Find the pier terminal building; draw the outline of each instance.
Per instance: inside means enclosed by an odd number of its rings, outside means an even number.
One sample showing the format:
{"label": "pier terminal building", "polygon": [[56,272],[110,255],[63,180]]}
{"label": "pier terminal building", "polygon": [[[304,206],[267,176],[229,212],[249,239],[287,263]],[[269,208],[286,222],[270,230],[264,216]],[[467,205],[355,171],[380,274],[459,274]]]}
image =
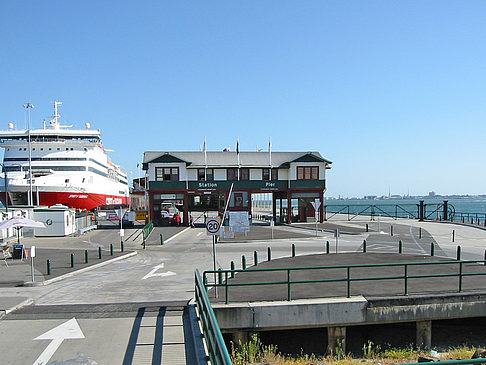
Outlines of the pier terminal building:
{"label": "pier terminal building", "polygon": [[[317,202],[322,207],[324,203],[324,193],[326,189],[326,170],[330,168],[331,162],[325,159],[317,152],[262,152],[198,151],[187,152],[167,151],[146,151],[144,155],[143,168],[147,173],[150,218],[157,225],[163,224],[165,212],[169,206],[176,207],[181,213],[184,225],[189,225],[189,212],[202,212],[206,211],[217,212],[222,215],[231,189],[231,195],[228,206],[228,211],[247,211],[252,216],[252,195],[266,193],[271,196],[272,206],[272,218],[276,223],[306,222],[314,219],[315,211],[312,203]],[[325,217],[321,207],[317,218],[321,223]]]}

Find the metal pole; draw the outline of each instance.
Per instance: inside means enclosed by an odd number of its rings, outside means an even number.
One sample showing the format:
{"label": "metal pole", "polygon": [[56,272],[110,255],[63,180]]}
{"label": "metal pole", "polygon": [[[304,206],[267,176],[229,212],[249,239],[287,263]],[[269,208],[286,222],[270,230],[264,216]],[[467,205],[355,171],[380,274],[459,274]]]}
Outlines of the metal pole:
{"label": "metal pole", "polygon": [[[215,271],[214,276],[214,281],[216,285],[216,249],[215,245],[216,237],[217,236],[213,235],[213,241],[212,245],[213,249],[213,271]],[[215,296],[217,299],[218,295],[217,286],[215,286]]]}
{"label": "metal pole", "polygon": [[32,198],[33,198],[32,193],[32,166],[31,161],[32,163],[31,148],[31,143],[30,122],[30,109],[34,108],[34,105],[30,103],[26,103],[22,106],[27,109],[28,113],[28,142],[29,170],[29,188],[28,203],[29,205],[33,205]]}
{"label": "metal pole", "polygon": [[34,276],[34,257],[31,257],[31,275],[32,281],[33,283],[35,279]]}

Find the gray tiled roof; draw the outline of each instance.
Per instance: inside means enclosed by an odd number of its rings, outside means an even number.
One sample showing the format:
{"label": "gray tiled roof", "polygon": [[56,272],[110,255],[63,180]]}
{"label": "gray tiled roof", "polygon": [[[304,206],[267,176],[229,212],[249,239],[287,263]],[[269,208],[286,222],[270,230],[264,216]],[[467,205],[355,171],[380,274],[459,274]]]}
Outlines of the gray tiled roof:
{"label": "gray tiled roof", "polygon": [[[237,153],[233,151],[228,152],[216,151],[206,151],[206,165],[203,151],[192,151],[188,152],[180,151],[146,151],[144,154],[144,165],[166,154],[176,157],[189,163],[191,168],[198,167],[227,167],[238,166],[238,160]],[[270,165],[269,151],[265,152],[239,152],[240,167],[266,167]],[[319,152],[271,152],[271,158],[272,166],[277,167],[306,155],[313,155],[327,164],[333,163],[325,159],[321,156]]]}

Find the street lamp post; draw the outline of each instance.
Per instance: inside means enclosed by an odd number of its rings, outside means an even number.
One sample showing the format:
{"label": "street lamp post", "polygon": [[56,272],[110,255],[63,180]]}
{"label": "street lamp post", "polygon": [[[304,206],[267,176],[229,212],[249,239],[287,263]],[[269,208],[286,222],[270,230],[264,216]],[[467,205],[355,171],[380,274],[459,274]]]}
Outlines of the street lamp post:
{"label": "street lamp post", "polygon": [[33,205],[32,184],[32,166],[31,161],[32,163],[31,148],[31,139],[30,128],[31,130],[30,123],[30,109],[34,109],[34,105],[30,103],[26,103],[22,106],[27,109],[28,113],[28,141],[29,163],[29,190],[28,201],[28,205]]}

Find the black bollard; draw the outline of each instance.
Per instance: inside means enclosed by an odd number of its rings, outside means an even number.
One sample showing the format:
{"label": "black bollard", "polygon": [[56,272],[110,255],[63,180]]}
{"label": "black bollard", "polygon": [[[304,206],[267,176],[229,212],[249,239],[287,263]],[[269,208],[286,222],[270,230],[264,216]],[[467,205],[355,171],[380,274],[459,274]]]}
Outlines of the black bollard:
{"label": "black bollard", "polygon": [[89,263],[89,261],[88,250],[85,250],[85,263]]}
{"label": "black bollard", "polygon": [[163,245],[164,243],[163,233],[160,233],[160,244]]}
{"label": "black bollard", "polygon": [[326,254],[329,254],[330,252],[330,246],[329,241],[326,241]]}
{"label": "black bollard", "polygon": [[363,240],[363,253],[366,253],[367,251],[367,241],[365,240]]}
{"label": "black bollard", "polygon": [[71,253],[71,268],[74,268],[75,262],[75,258],[74,253]]}
{"label": "black bollard", "polygon": [[258,255],[257,251],[254,251],[254,265],[257,266],[258,266]]}
{"label": "black bollard", "polygon": [[452,242],[456,241],[455,240],[455,230],[452,230]]}
{"label": "black bollard", "polygon": [[244,256],[242,256],[242,269],[245,270],[246,270],[246,257]]}
{"label": "black bollard", "polygon": [[292,253],[292,257],[295,257],[296,255],[296,251],[295,244],[292,244],[291,249]]}
{"label": "black bollard", "polygon": [[98,255],[99,259],[102,259],[102,249],[100,246],[98,249]]}
{"label": "black bollard", "polygon": [[422,237],[422,229],[423,228],[419,227],[419,239],[423,238]]}
{"label": "black bollard", "polygon": [[367,223],[366,226],[366,232],[369,232],[369,227]]}
{"label": "black bollard", "polygon": [[390,235],[393,236],[393,225],[391,225],[390,228]]}
{"label": "black bollard", "polygon": [[114,252],[113,244],[110,244],[110,255],[113,256]]}
{"label": "black bollard", "polygon": [[461,246],[457,246],[457,254],[456,256],[457,260],[461,260]]}
{"label": "black bollard", "polygon": [[269,246],[267,249],[267,261],[271,261],[272,257],[271,256],[271,249]]}
{"label": "black bollard", "polygon": [[398,249],[398,253],[401,254],[402,254],[403,250],[403,245],[401,240],[399,240]]}
{"label": "black bollard", "polygon": [[[120,246],[121,252],[124,252],[124,244],[122,241]],[[145,247],[145,241],[144,243],[144,249]]]}
{"label": "black bollard", "polygon": [[233,272],[234,269],[235,271],[235,265],[233,261],[231,261],[230,265],[230,269],[232,270],[230,277],[233,278],[235,278],[235,272]]}
{"label": "black bollard", "polygon": [[[46,263],[47,265],[47,275],[51,275],[51,263],[49,259],[48,258]],[[486,256],[486,252],[485,250],[485,254]]]}
{"label": "black bollard", "polygon": [[430,255],[433,256],[435,255],[435,247],[433,241],[431,244],[431,249],[430,253],[431,251]]}

